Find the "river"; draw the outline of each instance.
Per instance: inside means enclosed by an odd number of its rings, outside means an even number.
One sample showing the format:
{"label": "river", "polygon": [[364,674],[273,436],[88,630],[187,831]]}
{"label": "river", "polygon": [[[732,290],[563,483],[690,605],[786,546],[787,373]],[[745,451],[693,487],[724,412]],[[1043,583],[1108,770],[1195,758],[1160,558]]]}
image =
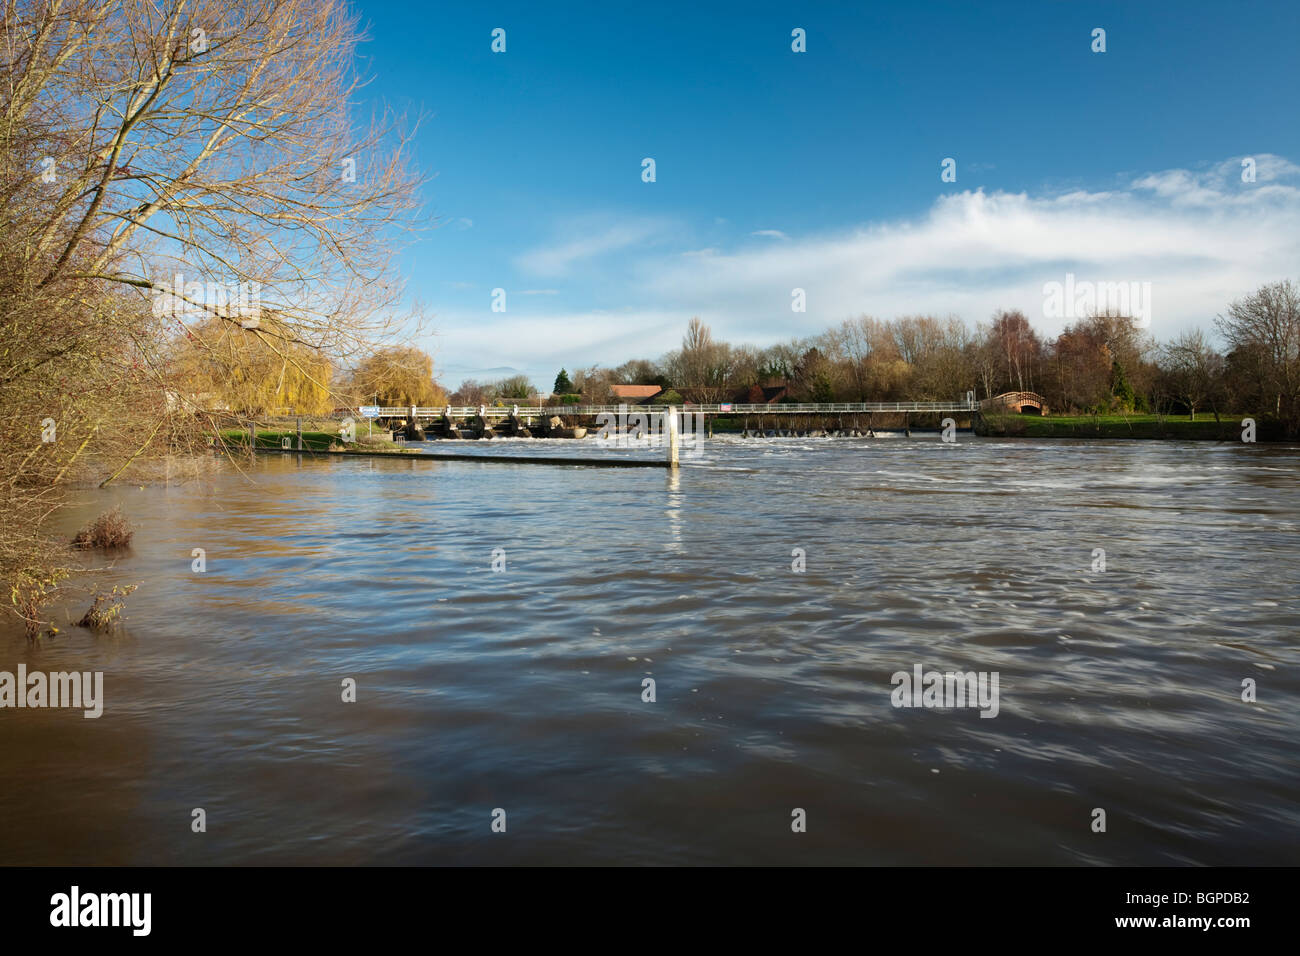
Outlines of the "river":
{"label": "river", "polygon": [[[9,864],[1295,864],[1300,862],[1300,676],[1300,448],[1206,443],[959,440],[715,439],[679,472],[266,455],[244,472],[225,463],[194,483],[87,491],[67,518],[68,532],[117,502],[137,528],[132,548],[95,582],[138,584],[118,633],[98,637],[60,620],[61,634],[32,643],[10,629],[0,634],[0,670],[103,671],[103,716],[62,709],[0,709],[0,861]],[[893,674],[917,668],[998,675],[997,716],[971,708],[895,707]],[[600,454],[590,443],[502,441],[444,448]],[[193,832],[193,809],[205,810],[206,832]],[[343,702],[345,679],[355,680],[356,702]]]}

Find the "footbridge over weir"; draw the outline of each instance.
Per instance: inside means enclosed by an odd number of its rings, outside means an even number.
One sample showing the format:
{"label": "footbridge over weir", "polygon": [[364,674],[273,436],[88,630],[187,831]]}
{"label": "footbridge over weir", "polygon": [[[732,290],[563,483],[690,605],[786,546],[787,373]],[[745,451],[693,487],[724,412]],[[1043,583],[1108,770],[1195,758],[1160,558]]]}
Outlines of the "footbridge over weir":
{"label": "footbridge over weir", "polygon": [[[1044,396],[1028,391],[1014,391],[977,401],[972,393],[952,401],[926,402],[851,402],[829,403],[689,403],[678,407],[680,412],[713,416],[780,415],[812,416],[884,413],[966,413],[1003,410],[1036,410],[1045,416],[1049,411]],[[368,406],[358,410],[366,417],[415,421],[441,419],[495,418],[582,417],[627,414],[663,415],[671,406],[654,404],[604,404],[537,406],[533,405],[493,405],[470,406]]]}
{"label": "footbridge over weir", "polygon": [[[578,405],[532,406],[517,405],[365,407],[359,410],[364,417],[413,420],[485,418],[534,418],[555,416],[593,417],[603,415],[638,414],[661,415],[669,412],[671,406],[649,404],[623,405]],[[979,411],[984,403],[969,398],[946,402],[812,403],[755,404],[739,403],[704,403],[676,406],[678,412],[700,414],[707,416],[788,415],[810,416],[885,413],[968,413]]]}
{"label": "footbridge over weir", "polygon": [[685,404],[681,406],[651,404],[525,405],[363,406],[357,410],[363,418],[382,421],[385,426],[403,430],[407,439],[423,440],[427,435],[448,438],[473,438],[502,436],[584,438],[593,426],[602,433],[633,434],[668,428],[668,419],[675,419],[682,430],[691,432],[696,426],[711,437],[715,418],[738,419],[747,438],[751,433],[750,419],[757,419],[757,434],[772,435],[872,437],[884,423],[899,426],[909,435],[913,416],[928,418],[937,426],[949,416],[973,420],[979,416],[981,405],[970,392],[965,398],[949,401],[799,403],[759,404],[727,402]]}
{"label": "footbridge over weir", "polygon": [[[704,419],[720,417],[803,417],[808,419],[880,414],[891,415],[954,415],[977,416],[985,412],[1036,411],[1042,416],[1048,413],[1046,398],[1034,392],[1016,390],[978,401],[972,391],[963,398],[950,401],[799,403],[690,403],[676,407],[679,413],[699,415]],[[482,404],[475,406],[363,406],[357,410],[362,417],[402,422],[408,425],[439,422],[478,421],[482,424],[502,420],[524,423],[555,418],[577,420],[629,416],[663,417],[674,406],[655,404],[617,404],[556,405]]]}

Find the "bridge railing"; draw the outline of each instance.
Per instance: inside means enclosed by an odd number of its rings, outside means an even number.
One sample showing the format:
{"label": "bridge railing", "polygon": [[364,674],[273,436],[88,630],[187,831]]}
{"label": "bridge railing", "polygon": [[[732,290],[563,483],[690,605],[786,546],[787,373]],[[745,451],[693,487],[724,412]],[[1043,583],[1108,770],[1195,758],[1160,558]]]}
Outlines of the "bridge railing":
{"label": "bridge railing", "polygon": [[[886,412],[964,412],[978,410],[980,403],[963,401],[948,402],[840,403],[789,403],[776,405],[736,403],[707,403],[676,406],[680,412],[714,415],[816,414]],[[518,406],[517,412],[521,417],[560,416],[592,416],[604,414],[660,414],[668,412],[670,405],[608,405]],[[421,406],[414,409],[417,418],[438,418],[448,413],[448,406],[427,407]],[[409,407],[377,407],[378,418],[408,417],[411,411]],[[479,406],[450,406],[450,415],[456,419],[479,415]],[[490,417],[507,416],[515,412],[515,406],[486,406],[483,411]]]}
{"label": "bridge railing", "polygon": [[1033,404],[1041,407],[1047,404],[1045,397],[1030,391],[1014,391],[1000,394],[984,400],[978,404],[982,407],[989,407],[1001,405],[1014,405]]}

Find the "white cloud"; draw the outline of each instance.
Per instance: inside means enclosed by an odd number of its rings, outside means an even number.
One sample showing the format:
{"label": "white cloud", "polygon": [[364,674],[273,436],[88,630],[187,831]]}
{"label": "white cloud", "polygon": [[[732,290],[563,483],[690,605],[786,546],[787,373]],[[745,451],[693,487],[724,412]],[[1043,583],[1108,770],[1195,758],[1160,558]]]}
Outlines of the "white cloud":
{"label": "white cloud", "polygon": [[750,233],[751,236],[784,239],[790,238],[783,231],[772,229],[764,229]]}
{"label": "white cloud", "polygon": [[[1232,300],[1265,282],[1300,274],[1300,169],[1279,157],[1257,155],[1257,182],[1241,183],[1239,158],[1200,171],[1172,170],[1137,177],[1125,187],[1101,192],[1076,191],[1058,195],[969,191],[942,196],[921,216],[773,244],[751,244],[703,258],[665,256],[633,266],[636,300],[677,308],[680,315],[701,314],[721,337],[758,343],[812,333],[864,311],[884,318],[924,312],[982,321],[998,308],[1021,308],[1042,331],[1055,334],[1064,322],[1044,317],[1042,285],[1073,272],[1079,280],[1152,283],[1153,333],[1162,338],[1190,325],[1205,325]],[[791,313],[791,289],[806,289],[808,312]]]}
{"label": "white cloud", "polygon": [[[1256,153],[1256,183],[1242,183],[1240,156],[1196,170],[1177,169],[1134,175],[1113,188],[1040,194],[969,191],[942,195],[919,216],[772,242],[765,236],[744,236],[737,247],[695,247],[689,229],[646,220],[588,229],[589,235],[525,253],[518,264],[542,274],[578,273],[587,284],[600,281],[592,308],[577,311],[439,314],[440,348],[461,365],[514,365],[546,378],[560,368],[660,355],[678,345],[689,317],[699,314],[722,339],[761,345],[816,333],[853,315],[955,314],[974,324],[1001,308],[1021,308],[1042,333],[1055,336],[1067,320],[1044,317],[1043,285],[1073,273],[1078,281],[1151,283],[1151,333],[1164,340],[1193,325],[1210,330],[1213,316],[1262,283],[1300,275],[1300,168],[1280,157]],[[806,290],[807,313],[791,312],[791,289]]]}
{"label": "white cloud", "polygon": [[590,266],[590,261],[636,246],[646,247],[668,234],[668,224],[662,221],[645,219],[624,221],[602,226],[590,218],[570,226],[565,232],[572,238],[553,241],[524,253],[515,260],[515,264],[525,272],[540,276],[554,277],[568,275],[574,267],[582,263]]}

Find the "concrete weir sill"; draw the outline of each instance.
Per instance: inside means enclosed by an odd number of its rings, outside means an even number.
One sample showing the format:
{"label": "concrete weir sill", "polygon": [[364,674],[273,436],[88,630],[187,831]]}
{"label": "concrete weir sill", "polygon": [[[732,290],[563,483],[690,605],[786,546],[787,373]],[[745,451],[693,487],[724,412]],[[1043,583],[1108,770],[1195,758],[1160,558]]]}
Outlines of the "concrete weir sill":
{"label": "concrete weir sill", "polygon": [[426,461],[459,461],[538,465],[563,465],[614,468],[672,468],[673,464],[667,460],[544,456],[518,456],[485,454],[399,453],[388,452],[303,450],[268,447],[255,448],[257,454],[268,453],[287,455],[304,455],[314,457],[366,457],[381,458],[399,461],[415,460]]}

